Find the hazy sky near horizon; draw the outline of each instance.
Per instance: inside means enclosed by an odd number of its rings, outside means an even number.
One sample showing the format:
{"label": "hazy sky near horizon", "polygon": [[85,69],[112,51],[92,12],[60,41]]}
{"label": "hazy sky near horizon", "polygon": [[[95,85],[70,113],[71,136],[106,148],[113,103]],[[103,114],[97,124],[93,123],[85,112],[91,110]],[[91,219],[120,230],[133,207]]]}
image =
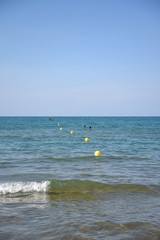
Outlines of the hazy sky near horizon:
{"label": "hazy sky near horizon", "polygon": [[0,116],[154,116],[160,116],[160,1],[155,0],[53,0],[0,0]]}

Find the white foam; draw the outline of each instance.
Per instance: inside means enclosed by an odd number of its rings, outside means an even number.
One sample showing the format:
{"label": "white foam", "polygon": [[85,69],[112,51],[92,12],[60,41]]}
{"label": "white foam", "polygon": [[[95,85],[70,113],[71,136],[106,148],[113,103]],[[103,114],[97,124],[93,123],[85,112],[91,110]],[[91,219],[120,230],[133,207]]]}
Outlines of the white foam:
{"label": "white foam", "polygon": [[41,182],[17,182],[5,183],[1,183],[0,186],[0,194],[14,193],[21,192],[46,192],[50,183],[50,181],[43,181]]}

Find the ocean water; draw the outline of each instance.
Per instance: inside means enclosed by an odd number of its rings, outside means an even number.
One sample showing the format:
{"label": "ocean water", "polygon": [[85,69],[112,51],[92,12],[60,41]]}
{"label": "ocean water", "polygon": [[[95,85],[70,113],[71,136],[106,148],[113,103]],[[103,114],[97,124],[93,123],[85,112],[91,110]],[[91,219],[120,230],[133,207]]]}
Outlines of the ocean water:
{"label": "ocean water", "polygon": [[[0,239],[11,239],[20,240],[33,239],[58,240],[62,239],[71,240],[101,240],[105,239],[114,240],[136,239],[143,240],[160,240],[160,117],[53,117],[51,122],[48,117],[0,117]],[[94,152],[98,150],[102,153],[102,157],[95,157]],[[85,137],[89,137],[90,143],[85,143]],[[69,133],[74,130],[74,134]],[[90,131],[89,126],[93,127]]]}

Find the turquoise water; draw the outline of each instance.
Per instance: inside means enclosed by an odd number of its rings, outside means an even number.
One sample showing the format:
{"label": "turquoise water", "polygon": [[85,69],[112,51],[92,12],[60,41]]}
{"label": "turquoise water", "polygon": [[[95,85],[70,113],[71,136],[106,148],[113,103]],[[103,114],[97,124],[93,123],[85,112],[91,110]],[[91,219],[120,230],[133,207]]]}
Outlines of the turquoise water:
{"label": "turquoise water", "polygon": [[[51,122],[47,117],[0,117],[0,217],[0,239],[73,239],[77,240],[84,239],[151,239],[160,240],[160,117],[53,117]],[[95,157],[94,152],[98,150],[102,153],[102,157]],[[85,143],[85,137],[89,137],[90,143]],[[74,134],[69,133],[74,130]],[[92,129],[88,130],[90,125]]]}

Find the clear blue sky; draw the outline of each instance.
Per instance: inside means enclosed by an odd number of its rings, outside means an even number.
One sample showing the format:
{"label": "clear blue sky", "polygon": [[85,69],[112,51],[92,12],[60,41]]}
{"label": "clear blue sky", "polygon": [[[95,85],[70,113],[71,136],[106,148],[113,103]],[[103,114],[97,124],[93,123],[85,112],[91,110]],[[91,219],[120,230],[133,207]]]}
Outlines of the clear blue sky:
{"label": "clear blue sky", "polygon": [[0,116],[122,116],[160,116],[160,1],[155,0],[37,0],[0,0]]}

